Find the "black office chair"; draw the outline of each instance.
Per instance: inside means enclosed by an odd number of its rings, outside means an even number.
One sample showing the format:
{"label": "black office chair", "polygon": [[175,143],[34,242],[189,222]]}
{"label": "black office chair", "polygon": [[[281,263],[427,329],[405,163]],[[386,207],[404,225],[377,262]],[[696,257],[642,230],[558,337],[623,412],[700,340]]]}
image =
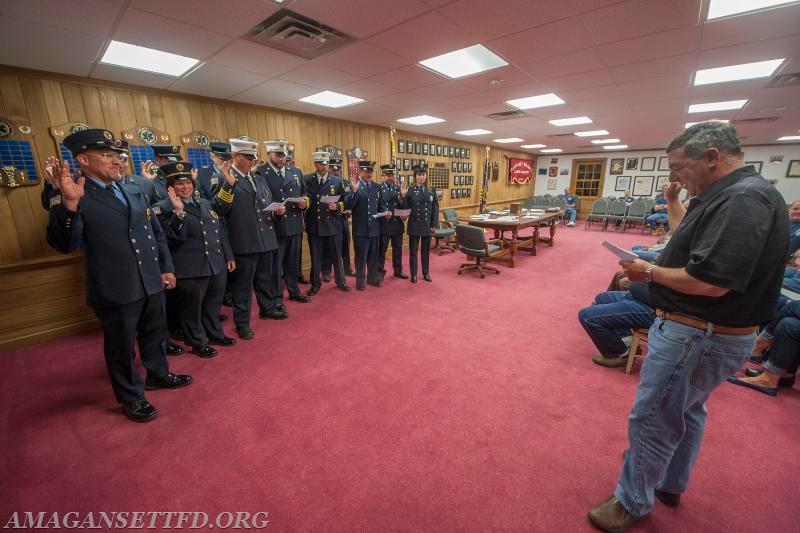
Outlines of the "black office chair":
{"label": "black office chair", "polygon": [[479,271],[481,279],[485,277],[485,272],[489,271],[497,274],[501,273],[498,269],[481,263],[481,260],[492,257],[502,250],[503,241],[500,239],[492,239],[486,240],[483,229],[478,227],[465,224],[458,224],[455,228],[457,238],[461,251],[469,257],[475,257],[475,263],[462,263],[459,268],[458,275],[475,270]]}
{"label": "black office chair", "polygon": [[454,228],[458,221],[458,214],[456,209],[444,209],[442,213],[444,218],[440,223],[440,227],[433,235],[436,243],[431,247],[441,255],[446,251],[455,252],[458,247],[457,243],[452,239],[456,236]]}

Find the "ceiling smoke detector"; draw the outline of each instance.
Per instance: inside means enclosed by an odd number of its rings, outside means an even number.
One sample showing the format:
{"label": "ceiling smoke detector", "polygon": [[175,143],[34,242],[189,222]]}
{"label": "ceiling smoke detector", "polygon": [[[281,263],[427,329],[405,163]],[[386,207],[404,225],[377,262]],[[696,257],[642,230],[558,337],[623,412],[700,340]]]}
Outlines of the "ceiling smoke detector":
{"label": "ceiling smoke detector", "polygon": [[504,80],[501,78],[493,78],[488,81],[490,88],[498,88],[502,85]]}

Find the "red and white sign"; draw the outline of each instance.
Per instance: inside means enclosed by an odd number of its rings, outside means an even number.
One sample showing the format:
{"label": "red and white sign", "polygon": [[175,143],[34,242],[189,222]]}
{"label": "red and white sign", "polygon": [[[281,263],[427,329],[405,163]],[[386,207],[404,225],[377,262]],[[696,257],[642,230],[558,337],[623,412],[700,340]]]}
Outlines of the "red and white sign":
{"label": "red and white sign", "polygon": [[509,176],[512,182],[519,184],[525,184],[531,181],[533,174],[534,162],[531,160],[513,158],[509,158]]}

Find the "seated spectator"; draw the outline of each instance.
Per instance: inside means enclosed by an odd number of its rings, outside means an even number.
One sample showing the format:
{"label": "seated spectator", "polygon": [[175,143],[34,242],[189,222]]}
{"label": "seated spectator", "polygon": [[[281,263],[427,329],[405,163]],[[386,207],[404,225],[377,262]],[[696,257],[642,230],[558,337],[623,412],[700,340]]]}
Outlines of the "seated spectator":
{"label": "seated spectator", "polygon": [[632,283],[629,292],[605,292],[597,295],[594,304],[579,311],[578,319],[597,348],[601,353],[592,358],[593,362],[601,366],[614,367],[626,365],[628,348],[622,339],[631,334],[631,329],[649,328],[655,320],[655,312],[649,305],[648,284],[642,282]]}
{"label": "seated spectator", "polygon": [[655,198],[655,202],[652,210],[652,214],[645,219],[653,232],[658,229],[659,224],[662,224],[667,232],[669,230],[669,226],[667,206],[667,201],[664,194],[669,184],[664,184],[661,189],[661,194]]}
{"label": "seated spectator", "polygon": [[623,200],[629,205],[635,201],[636,199],[635,197],[631,196],[630,190],[626,189],[624,192],[624,195],[619,199]]}
{"label": "seated spectator", "polygon": [[571,194],[569,187],[565,187],[563,195],[558,195],[558,197],[564,199],[566,205],[565,207],[565,211],[569,218],[567,226],[574,227],[577,214],[577,205],[578,201],[577,197]]}
{"label": "seated spectator", "polygon": [[607,292],[623,291],[624,292],[629,290],[631,282],[629,280],[625,275],[625,272],[622,270],[618,270],[614,275],[607,290]]}
{"label": "seated spectator", "polygon": [[800,249],[800,199],[792,203],[789,207],[790,228],[789,229],[789,241],[787,253],[787,257],[790,258]]}
{"label": "seated spectator", "polygon": [[643,260],[651,262],[655,262],[659,257],[661,252],[666,246],[669,240],[669,235],[665,235],[660,238],[657,244],[651,246],[643,245],[635,245],[632,247],[632,251]]}
{"label": "seated spectator", "polygon": [[759,357],[763,351],[769,350],[768,359],[761,369],[748,369],[745,373],[745,377],[732,376],[728,378],[729,382],[756,390],[770,396],[776,396],[778,387],[790,387],[794,385],[796,372],[800,363],[800,301],[791,301],[781,309],[777,317],[767,325],[757,338],[752,354]]}

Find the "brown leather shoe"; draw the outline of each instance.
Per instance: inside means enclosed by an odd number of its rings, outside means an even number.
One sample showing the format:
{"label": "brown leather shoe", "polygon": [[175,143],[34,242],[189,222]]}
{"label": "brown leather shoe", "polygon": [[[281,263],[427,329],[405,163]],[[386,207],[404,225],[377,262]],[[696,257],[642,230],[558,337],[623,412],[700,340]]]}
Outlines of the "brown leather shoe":
{"label": "brown leather shoe", "polygon": [[614,495],[610,498],[588,512],[588,518],[595,527],[602,531],[610,533],[622,533],[638,522],[647,517],[647,515],[638,518],[629,513]]}

